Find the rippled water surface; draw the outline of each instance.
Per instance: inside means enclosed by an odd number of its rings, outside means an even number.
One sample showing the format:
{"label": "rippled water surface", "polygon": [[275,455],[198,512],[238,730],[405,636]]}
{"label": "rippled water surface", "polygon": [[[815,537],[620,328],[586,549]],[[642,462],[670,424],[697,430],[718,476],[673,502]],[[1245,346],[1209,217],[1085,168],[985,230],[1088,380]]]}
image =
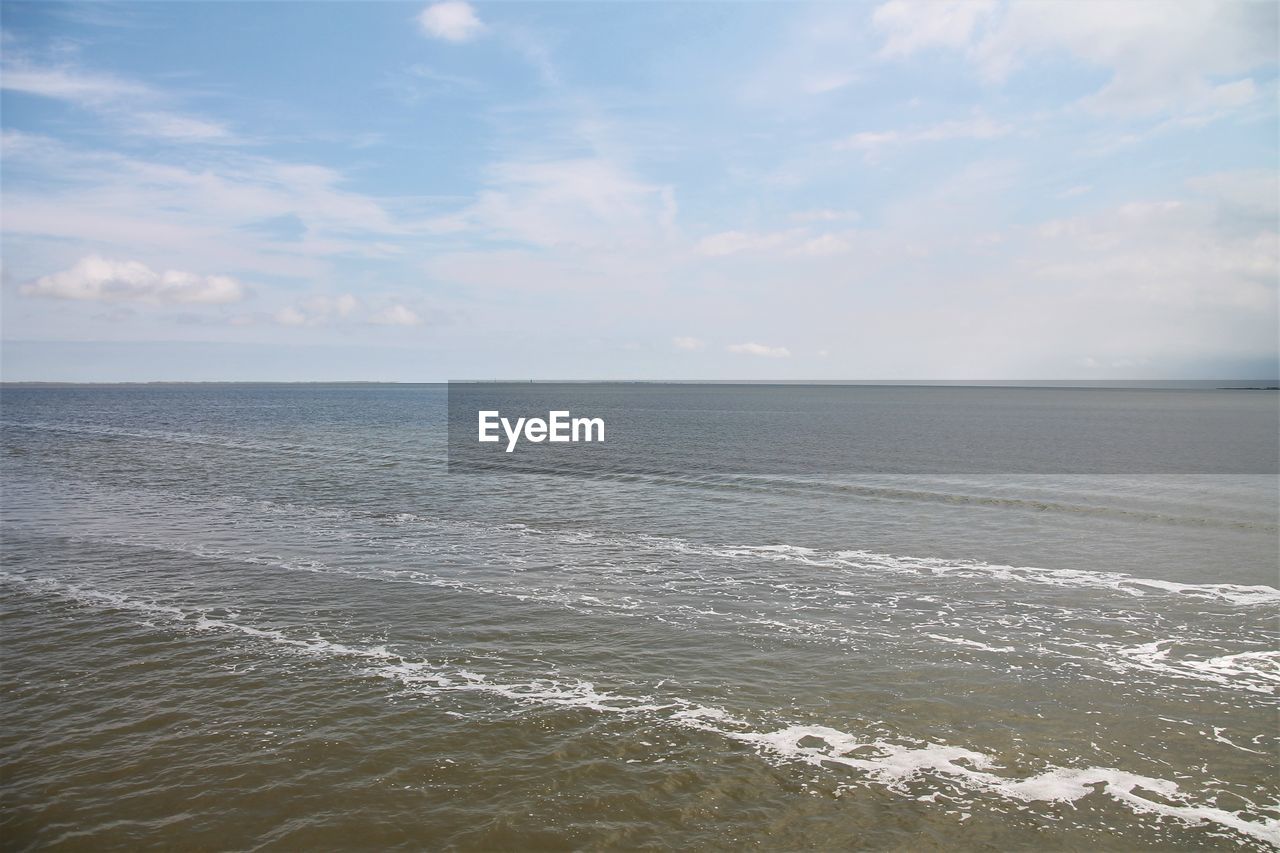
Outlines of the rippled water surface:
{"label": "rippled water surface", "polygon": [[[1,839],[9,849],[448,847],[471,849],[676,848],[1119,849],[1280,846],[1277,691],[1280,685],[1275,474],[733,476],[720,457],[709,470],[577,477],[503,471],[446,474],[443,386],[183,386],[142,388],[6,388],[3,393],[3,687]],[[1187,404],[1210,409],[1245,392],[1204,392]]]}

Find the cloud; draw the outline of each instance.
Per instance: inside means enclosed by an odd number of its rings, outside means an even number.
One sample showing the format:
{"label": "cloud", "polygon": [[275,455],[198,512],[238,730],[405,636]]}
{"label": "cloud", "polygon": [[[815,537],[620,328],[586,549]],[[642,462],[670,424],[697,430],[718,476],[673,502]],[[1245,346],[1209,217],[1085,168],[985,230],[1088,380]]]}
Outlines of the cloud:
{"label": "cloud", "polygon": [[879,54],[885,58],[904,57],[925,49],[939,47],[958,48],[968,44],[977,24],[996,8],[995,0],[974,0],[970,2],[922,3],[917,0],[891,0],[877,8],[872,15],[873,26],[885,33],[885,42]]}
{"label": "cloud", "polygon": [[785,358],[791,356],[791,352],[785,347],[773,347],[751,342],[746,343],[729,345],[725,349],[732,353],[773,358]]}
{"label": "cloud", "polygon": [[21,292],[28,296],[87,301],[124,301],[183,304],[225,304],[240,301],[244,296],[244,289],[234,278],[214,275],[205,276],[176,270],[157,272],[139,261],[116,261],[93,255],[84,258],[71,268],[39,279],[22,287]]}
{"label": "cloud", "polygon": [[962,139],[977,140],[989,140],[1008,135],[1013,129],[1011,125],[997,122],[981,115],[969,119],[946,121],[927,127],[909,131],[898,131],[862,132],[854,134],[836,145],[837,149],[865,151],[869,157],[878,154],[881,149],[925,142],[953,141]]}
{"label": "cloud", "polygon": [[858,81],[858,75],[846,72],[831,72],[823,74],[817,74],[805,79],[801,84],[802,90],[809,94],[823,94],[840,90]]}
{"label": "cloud", "polygon": [[699,350],[705,347],[705,342],[697,337],[677,337],[673,338],[672,343],[675,349],[683,351],[694,351]]}
{"label": "cloud", "polygon": [[299,326],[306,325],[310,322],[308,316],[296,307],[290,306],[279,310],[275,313],[274,318],[278,324],[288,326]]}
{"label": "cloud", "polygon": [[370,322],[381,325],[402,326],[414,326],[421,325],[423,321],[415,311],[401,304],[395,304],[375,314],[370,318]]}
{"label": "cloud", "polygon": [[430,37],[456,42],[466,42],[484,31],[485,27],[470,4],[459,0],[447,0],[427,6],[418,16],[417,20],[423,32]]}
{"label": "cloud", "polygon": [[358,308],[360,302],[351,294],[341,294],[337,296],[317,296],[294,305],[287,306],[275,312],[272,318],[278,324],[288,326],[317,326],[335,319],[346,318]]}
{"label": "cloud", "polygon": [[806,223],[811,222],[856,221],[861,217],[857,211],[849,210],[825,209],[816,209],[812,210],[797,211],[790,214],[789,218],[793,221]]}
{"label": "cloud", "polygon": [[1202,197],[1211,201],[1215,207],[1215,222],[1235,234],[1252,229],[1275,232],[1280,225],[1280,177],[1272,170],[1245,170],[1198,176],[1187,181],[1188,187]]}
{"label": "cloud", "polygon": [[724,257],[746,252],[757,253],[771,252],[796,256],[815,256],[839,254],[851,250],[851,244],[847,236],[831,233],[815,234],[808,228],[795,228],[783,231],[758,233],[735,231],[722,232],[704,237],[694,247],[694,253],[707,257]]}
{"label": "cloud", "polygon": [[816,256],[842,254],[849,251],[852,247],[848,240],[833,234],[825,234],[805,241],[793,251],[798,254]]}
{"label": "cloud", "polygon": [[793,238],[797,232],[793,231],[765,233],[752,233],[737,231],[728,231],[706,236],[695,245],[694,250],[697,254],[710,257],[721,257],[747,251],[765,250],[779,247]]}
{"label": "cloud", "polygon": [[616,163],[601,157],[579,159],[501,162],[491,167],[476,202],[463,215],[465,220],[495,236],[540,246],[571,246],[610,245],[655,241],[672,227],[677,208],[671,187],[646,183]]}
{"label": "cloud", "polygon": [[[7,170],[21,170],[29,181],[4,187],[4,229],[6,234],[60,241],[76,241],[90,251],[180,259],[182,263],[206,267],[229,266],[267,276],[281,275],[316,280],[325,274],[324,260],[333,257],[389,259],[405,250],[404,239],[430,231],[429,223],[392,212],[386,201],[346,189],[347,178],[338,170],[222,149],[207,157],[187,152],[179,164],[69,146],[47,137],[6,130],[3,136],[3,156]],[[262,227],[263,222],[290,222],[288,231]]]}
{"label": "cloud", "polygon": [[6,62],[0,80],[0,89],[67,101],[83,105],[102,104],[130,97],[151,97],[154,92],[148,87],[107,74],[87,74],[68,67],[35,67],[21,62]]}
{"label": "cloud", "polygon": [[21,60],[5,61],[0,73],[0,89],[63,101],[98,114],[128,134],[185,142],[226,143],[238,141],[224,124],[164,109],[165,95],[149,86],[112,75],[82,70],[66,65],[41,67]]}
{"label": "cloud", "polygon": [[1256,98],[1254,80],[1239,76],[1275,61],[1277,12],[1275,4],[1235,2],[1231,0],[1184,0],[1178,3],[1147,2],[1097,3],[1062,0],[1015,0],[999,4],[987,1],[946,5],[892,0],[875,9],[871,21],[885,35],[882,58],[902,58],[932,47],[960,50],[987,81],[1002,82],[1023,66],[1064,53],[1085,64],[1112,72],[1106,85],[1080,102],[1094,112],[1118,115],[1185,114],[1233,109]]}
{"label": "cloud", "polygon": [[[1171,199],[1124,204],[1107,211],[1044,223],[1037,231],[1032,273],[1044,282],[1068,282],[1091,294],[1097,309],[1122,303],[1155,311],[1251,311],[1274,316],[1280,267],[1280,248],[1275,223],[1253,219],[1230,198],[1218,197],[1210,204]],[[1232,180],[1223,177],[1200,184],[1206,194],[1232,192]],[[1274,195],[1278,189],[1275,177],[1263,183]]]}
{"label": "cloud", "polygon": [[761,57],[757,51],[744,52],[742,57],[756,67],[737,77],[737,98],[754,110],[762,108],[787,112],[819,103],[824,99],[839,98],[853,87],[867,82],[865,50],[865,10],[852,3],[819,3],[815,4],[794,4],[788,14],[781,16],[776,29],[767,40],[769,48]]}
{"label": "cloud", "polygon": [[335,298],[332,302],[335,312],[340,316],[346,316],[352,313],[358,305],[358,300],[353,296],[349,294],[344,294]]}
{"label": "cloud", "polygon": [[135,113],[127,118],[131,125],[127,130],[135,134],[158,137],[178,141],[201,142],[223,142],[233,140],[233,135],[225,126],[219,123],[170,112],[158,111],[145,111]]}
{"label": "cloud", "polygon": [[413,64],[389,76],[388,81],[385,85],[399,97],[410,104],[428,98],[478,93],[486,87],[476,78],[446,72],[425,64]]}

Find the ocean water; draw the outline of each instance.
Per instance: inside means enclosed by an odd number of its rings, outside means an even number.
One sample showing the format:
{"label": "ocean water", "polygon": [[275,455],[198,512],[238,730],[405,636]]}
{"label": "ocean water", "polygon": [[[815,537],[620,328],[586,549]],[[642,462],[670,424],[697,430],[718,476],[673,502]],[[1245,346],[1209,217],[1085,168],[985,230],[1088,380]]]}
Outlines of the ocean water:
{"label": "ocean water", "polygon": [[6,387],[0,397],[3,503],[0,842],[6,849],[914,849],[1270,849],[1280,846],[1280,612],[1275,392],[1198,389],[1023,389],[605,385],[576,391],[578,408],[605,411],[616,444],[644,452],[541,468],[511,460],[452,472],[445,386],[258,386]]}

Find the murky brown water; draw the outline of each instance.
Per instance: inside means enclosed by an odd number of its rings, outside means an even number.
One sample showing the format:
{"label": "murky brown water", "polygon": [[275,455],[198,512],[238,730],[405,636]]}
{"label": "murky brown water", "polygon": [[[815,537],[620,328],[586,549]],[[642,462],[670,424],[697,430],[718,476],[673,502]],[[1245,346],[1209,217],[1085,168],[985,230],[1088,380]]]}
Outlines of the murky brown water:
{"label": "murky brown water", "polygon": [[1280,846],[1275,476],[864,478],[842,489],[736,487],[732,478],[590,477],[443,473],[442,388],[5,389],[3,401],[3,844],[7,849],[660,848],[1122,849]]}

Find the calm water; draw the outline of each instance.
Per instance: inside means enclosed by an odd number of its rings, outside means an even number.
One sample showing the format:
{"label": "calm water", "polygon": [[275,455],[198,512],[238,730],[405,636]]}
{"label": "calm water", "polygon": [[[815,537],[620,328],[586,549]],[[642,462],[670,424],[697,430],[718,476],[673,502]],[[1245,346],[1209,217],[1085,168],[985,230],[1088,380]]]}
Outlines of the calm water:
{"label": "calm water", "polygon": [[[700,393],[698,429],[673,416],[663,464],[556,475],[499,470],[446,474],[446,390],[441,386],[5,388],[3,392],[3,600],[2,842],[7,849],[622,848],[1118,849],[1280,846],[1278,579],[1274,392],[1041,390],[1036,397],[983,389],[733,388]],[[869,443],[852,456],[839,429],[804,435],[802,471],[759,464],[790,452],[761,442],[784,416],[847,422],[843,407],[868,405],[913,436],[909,458],[930,452],[917,425],[951,411],[944,454],[983,446],[992,422],[1017,423],[1035,465],[985,465],[976,473],[894,473],[868,452],[899,453],[902,445]],[[673,410],[690,411],[687,387],[622,391],[610,403],[610,427]],[[1151,424],[1166,424],[1184,449],[1145,456]],[[1083,446],[1108,461],[1098,472],[1080,462]]]}

